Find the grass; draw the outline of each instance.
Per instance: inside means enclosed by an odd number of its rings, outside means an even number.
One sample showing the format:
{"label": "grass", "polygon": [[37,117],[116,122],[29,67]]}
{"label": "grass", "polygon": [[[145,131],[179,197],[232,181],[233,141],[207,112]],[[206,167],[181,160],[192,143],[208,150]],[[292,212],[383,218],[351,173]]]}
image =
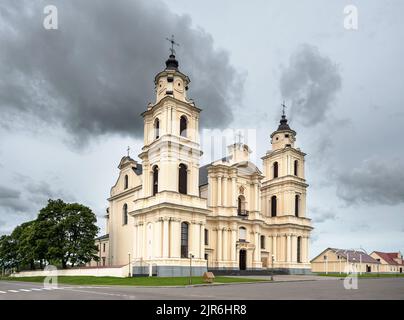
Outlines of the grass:
{"label": "grass", "polygon": [[[362,275],[358,274],[357,273],[358,278],[389,278],[404,277],[404,274],[395,274],[379,273],[381,274],[373,273],[362,273]],[[341,274],[337,273],[331,273],[327,274],[323,273],[319,273],[316,275],[320,276],[329,277],[344,277],[347,275],[344,273]]]}
{"label": "grass", "polygon": [[[189,285],[189,277],[135,277],[127,278],[105,277],[83,276],[60,276],[58,279],[58,283],[75,285],[111,285],[134,286],[182,286]],[[253,279],[230,277],[223,277],[219,276],[215,278],[214,283],[232,283],[255,282],[264,281],[259,279]],[[16,278],[12,277],[0,277],[0,280],[31,282],[37,282],[42,283],[46,277],[38,277],[20,277]],[[192,284],[204,284],[202,277],[192,277]]]}

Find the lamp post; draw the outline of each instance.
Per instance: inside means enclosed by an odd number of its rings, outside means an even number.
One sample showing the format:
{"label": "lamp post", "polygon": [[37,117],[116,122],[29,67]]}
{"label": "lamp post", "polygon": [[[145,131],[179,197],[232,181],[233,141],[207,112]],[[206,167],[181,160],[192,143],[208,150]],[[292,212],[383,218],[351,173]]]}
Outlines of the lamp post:
{"label": "lamp post", "polygon": [[130,266],[131,268],[130,252],[128,252],[128,276],[131,277],[131,271]]}
{"label": "lamp post", "polygon": [[189,273],[189,285],[193,284],[192,283],[192,258],[194,257],[192,253],[189,253],[190,264]]}
{"label": "lamp post", "polygon": [[271,258],[272,262],[271,273],[271,281],[275,280],[274,279],[273,277],[274,269],[274,256],[272,253]]}

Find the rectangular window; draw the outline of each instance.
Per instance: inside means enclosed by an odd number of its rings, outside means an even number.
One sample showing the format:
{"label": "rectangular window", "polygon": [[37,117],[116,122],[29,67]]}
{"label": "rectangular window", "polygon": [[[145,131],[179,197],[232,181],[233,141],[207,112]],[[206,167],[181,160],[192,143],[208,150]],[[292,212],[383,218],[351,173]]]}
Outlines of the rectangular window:
{"label": "rectangular window", "polygon": [[104,242],[103,247],[103,252],[105,252],[106,248],[106,244]]}
{"label": "rectangular window", "polygon": [[261,249],[265,249],[265,236],[263,235],[261,235]]}
{"label": "rectangular window", "polygon": [[209,244],[209,236],[208,238],[209,234],[208,229],[205,229],[204,231],[205,237],[204,244],[207,245]]}

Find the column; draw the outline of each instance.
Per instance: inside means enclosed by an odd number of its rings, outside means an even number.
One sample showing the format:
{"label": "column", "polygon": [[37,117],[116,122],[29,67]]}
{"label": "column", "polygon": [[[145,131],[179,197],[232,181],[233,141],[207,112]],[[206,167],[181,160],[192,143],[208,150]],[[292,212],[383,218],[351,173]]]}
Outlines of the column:
{"label": "column", "polygon": [[308,262],[309,244],[308,238],[307,236],[303,236],[302,239],[302,249],[301,247],[302,253],[302,261],[303,263],[307,263]]}
{"label": "column", "polygon": [[181,223],[180,225],[181,220],[179,219],[173,219],[170,224],[171,224],[171,238],[172,242],[171,247],[172,248],[171,253],[172,257],[179,258],[181,258],[181,250],[180,252],[181,244]]}
{"label": "column", "polygon": [[227,261],[229,260],[228,251],[229,253],[228,246],[228,228],[223,228],[223,250],[222,248],[223,256],[223,260]]}
{"label": "column", "polygon": [[164,258],[168,258],[169,256],[169,222],[168,218],[165,217],[163,221],[163,256]]}
{"label": "column", "polygon": [[169,239],[170,245],[169,256],[172,258],[180,258],[180,226],[179,224],[180,220],[176,218],[170,218],[170,241]]}
{"label": "column", "polygon": [[291,235],[289,234],[287,234],[286,252],[286,261],[289,262],[291,261]]}
{"label": "column", "polygon": [[233,207],[237,207],[237,192],[236,188],[237,190],[236,181],[236,177],[232,177],[232,197],[231,202]]}
{"label": "column", "polygon": [[148,259],[147,252],[147,224],[145,221],[142,226],[142,247],[143,257],[144,259]]}
{"label": "column", "polygon": [[221,195],[222,191],[222,185],[221,180],[222,182],[222,177],[218,176],[220,177],[217,177],[217,182],[218,180],[217,187],[217,206],[222,206],[222,199]]}
{"label": "column", "polygon": [[260,261],[259,260],[260,247],[259,240],[259,234],[258,232],[254,232],[254,237],[255,241],[254,239],[255,244],[254,257],[254,262]]}
{"label": "column", "polygon": [[291,262],[296,263],[297,263],[297,237],[296,235],[292,235],[291,240]]}
{"label": "column", "polygon": [[200,248],[199,255],[200,259],[204,259],[204,255],[205,249],[204,251],[205,245],[205,226],[201,221],[200,226]]}
{"label": "column", "polygon": [[254,185],[255,189],[255,210],[258,211],[259,211],[259,185],[257,181]]}
{"label": "column", "polygon": [[214,201],[213,192],[214,186],[213,188],[214,178],[208,177],[208,201],[207,205],[210,206],[214,206],[213,201]]}
{"label": "column", "polygon": [[[137,241],[138,228],[138,224],[136,222],[134,225],[133,246],[133,251],[134,251],[133,255],[135,259],[138,258],[138,254]],[[111,249],[110,250],[111,252]]]}
{"label": "column", "polygon": [[191,243],[190,250],[196,259],[197,257],[198,259],[200,248],[199,249],[200,244],[200,234],[199,236],[200,229],[199,225],[197,222],[193,221],[191,225],[191,233],[189,238]]}
{"label": "column", "polygon": [[155,222],[154,227],[154,236],[153,234],[154,242],[154,247],[155,251],[154,256],[155,257],[159,258],[162,257],[162,250],[161,246],[162,242],[162,223],[161,219],[159,219]]}
{"label": "column", "polygon": [[221,261],[222,259],[222,231],[220,227],[218,228],[217,229],[217,261]]}
{"label": "column", "polygon": [[[275,234],[272,238],[272,253],[274,256],[275,261],[278,261],[277,254],[277,235]],[[272,259],[271,262],[272,264]]]}
{"label": "column", "polygon": [[142,258],[143,257],[142,250],[142,231],[143,223],[141,222],[138,223],[137,232],[137,250],[138,258]]}
{"label": "column", "polygon": [[231,230],[231,246],[230,250],[231,254],[231,259],[232,261],[236,261],[237,260],[236,255],[236,251],[237,233],[237,229],[233,228]]}
{"label": "column", "polygon": [[228,204],[228,196],[227,192],[228,188],[228,181],[227,177],[224,177],[223,182],[223,205],[226,207]]}

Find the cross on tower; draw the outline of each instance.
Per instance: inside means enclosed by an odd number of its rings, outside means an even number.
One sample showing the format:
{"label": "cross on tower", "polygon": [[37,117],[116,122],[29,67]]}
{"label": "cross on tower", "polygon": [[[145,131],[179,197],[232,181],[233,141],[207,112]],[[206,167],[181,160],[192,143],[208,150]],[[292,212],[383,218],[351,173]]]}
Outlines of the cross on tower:
{"label": "cross on tower", "polygon": [[128,157],[130,157],[130,148],[128,145],[127,150]]}
{"label": "cross on tower", "polygon": [[284,117],[285,115],[285,108],[287,108],[286,104],[285,106],[285,101],[283,101],[282,105],[281,103],[282,109],[282,113]]}
{"label": "cross on tower", "polygon": [[179,46],[179,43],[175,42],[174,37],[174,35],[171,35],[171,38],[167,38],[165,39],[171,43],[171,48],[169,50],[171,51],[171,55],[175,55],[174,45]]}

